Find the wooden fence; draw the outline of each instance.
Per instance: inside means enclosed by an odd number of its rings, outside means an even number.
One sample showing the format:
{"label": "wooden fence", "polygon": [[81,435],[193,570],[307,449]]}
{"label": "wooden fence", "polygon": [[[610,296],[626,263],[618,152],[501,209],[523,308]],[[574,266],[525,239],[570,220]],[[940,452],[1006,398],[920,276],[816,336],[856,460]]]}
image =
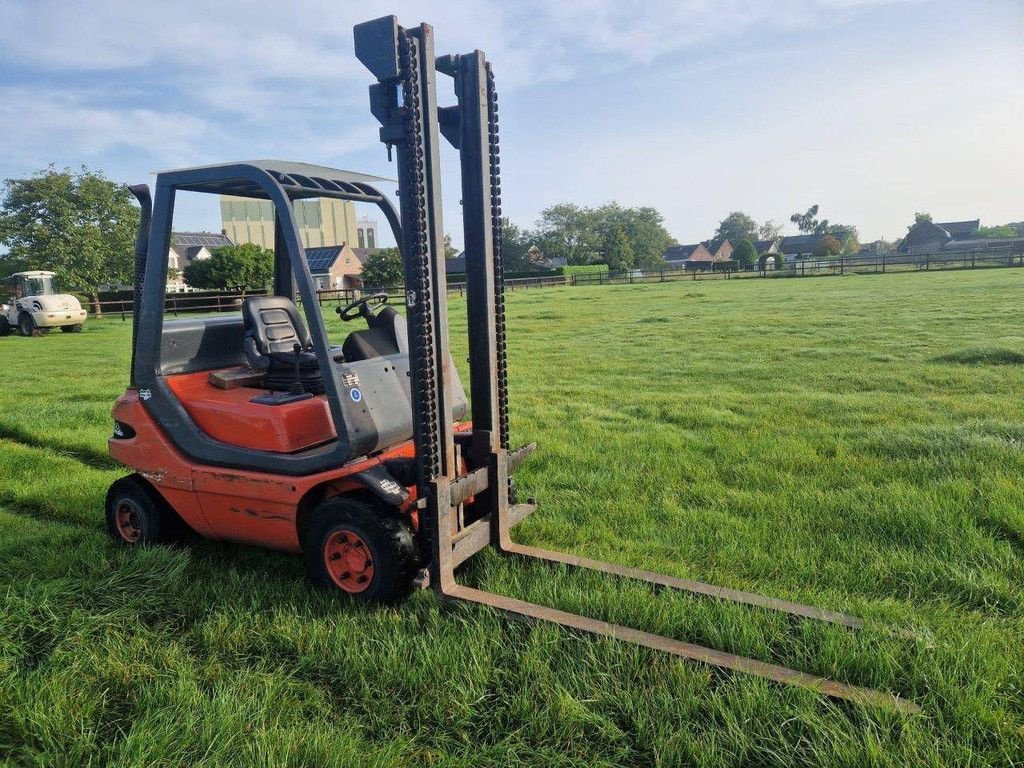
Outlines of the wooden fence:
{"label": "wooden fence", "polygon": [[[810,259],[782,265],[775,269],[750,268],[715,271],[689,270],[682,267],[565,276],[551,275],[505,280],[506,291],[540,288],[575,286],[638,284],[690,280],[766,278],[773,279],[824,275],[865,274],[882,274],[896,272],[969,269],[1024,266],[1024,248],[1007,249],[989,248],[970,252],[943,252],[908,255],[898,254],[857,255],[827,259]],[[245,296],[265,295],[265,292],[229,290],[220,292],[172,293],[165,297],[165,314],[177,316],[183,313],[239,311]],[[316,293],[320,306],[345,306],[358,296],[386,290],[392,303],[403,304],[405,297],[403,288],[393,286],[388,288],[342,289],[321,290]],[[120,315],[122,319],[131,318],[134,302],[129,294],[100,302],[103,313]],[[463,282],[449,282],[448,294],[463,296],[467,285]]]}

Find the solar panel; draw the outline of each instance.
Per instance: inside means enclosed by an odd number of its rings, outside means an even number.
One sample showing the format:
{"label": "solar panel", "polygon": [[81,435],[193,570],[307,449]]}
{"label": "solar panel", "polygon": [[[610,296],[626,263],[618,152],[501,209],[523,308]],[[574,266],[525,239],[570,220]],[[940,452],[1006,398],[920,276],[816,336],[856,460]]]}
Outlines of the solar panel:
{"label": "solar panel", "polygon": [[178,246],[185,247],[220,247],[232,244],[229,238],[223,234],[211,233],[172,233],[172,243]]}
{"label": "solar panel", "polygon": [[330,246],[328,247],[321,247],[307,248],[305,252],[308,265],[311,273],[323,273],[328,271],[330,267],[341,251],[341,246]]}

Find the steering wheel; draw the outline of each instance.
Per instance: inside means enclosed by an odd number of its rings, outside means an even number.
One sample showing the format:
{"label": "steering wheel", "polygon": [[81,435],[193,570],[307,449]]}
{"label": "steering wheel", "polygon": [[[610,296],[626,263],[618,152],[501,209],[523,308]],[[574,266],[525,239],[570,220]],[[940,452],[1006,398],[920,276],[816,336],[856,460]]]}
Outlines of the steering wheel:
{"label": "steering wheel", "polygon": [[360,316],[369,319],[375,315],[370,307],[375,308],[386,304],[389,298],[387,292],[380,292],[359,298],[343,308],[338,306],[337,311],[342,321],[347,322],[355,319]]}

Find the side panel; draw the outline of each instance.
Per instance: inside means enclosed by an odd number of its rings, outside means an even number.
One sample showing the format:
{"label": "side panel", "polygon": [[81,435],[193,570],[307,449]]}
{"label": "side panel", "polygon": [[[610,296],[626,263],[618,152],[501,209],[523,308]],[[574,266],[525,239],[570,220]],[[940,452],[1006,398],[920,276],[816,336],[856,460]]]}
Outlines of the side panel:
{"label": "side panel", "polygon": [[288,479],[273,475],[258,475],[224,469],[198,467],[192,471],[193,484],[204,514],[217,538],[294,552],[300,549],[296,531],[296,505],[299,498],[298,487]]}
{"label": "side panel", "polygon": [[149,481],[192,529],[204,537],[214,538],[215,534],[204,514],[194,492],[190,462],[172,446],[141,404],[137,390],[130,389],[115,402],[112,414],[118,425],[128,425],[134,435],[122,437],[115,433],[108,441],[108,449],[112,458],[124,465],[133,469]]}

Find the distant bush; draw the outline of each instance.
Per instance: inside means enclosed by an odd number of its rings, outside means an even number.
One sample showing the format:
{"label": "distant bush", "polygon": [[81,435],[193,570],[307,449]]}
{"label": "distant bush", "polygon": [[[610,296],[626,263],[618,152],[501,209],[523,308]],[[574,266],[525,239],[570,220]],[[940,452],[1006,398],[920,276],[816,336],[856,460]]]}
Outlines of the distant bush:
{"label": "distant bush", "polygon": [[564,276],[598,274],[607,274],[609,270],[608,264],[592,264],[590,265],[580,265],[559,267],[554,270],[554,274]]}
{"label": "distant bush", "polygon": [[826,234],[819,240],[814,249],[813,255],[818,258],[825,258],[837,255],[842,251],[842,245],[837,238],[830,234]]}
{"label": "distant bush", "polygon": [[757,251],[752,241],[744,237],[738,244],[732,254],[732,259],[742,268],[746,268],[755,264],[758,259]]}

